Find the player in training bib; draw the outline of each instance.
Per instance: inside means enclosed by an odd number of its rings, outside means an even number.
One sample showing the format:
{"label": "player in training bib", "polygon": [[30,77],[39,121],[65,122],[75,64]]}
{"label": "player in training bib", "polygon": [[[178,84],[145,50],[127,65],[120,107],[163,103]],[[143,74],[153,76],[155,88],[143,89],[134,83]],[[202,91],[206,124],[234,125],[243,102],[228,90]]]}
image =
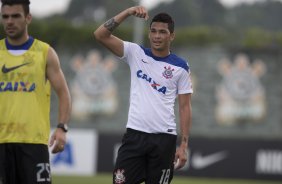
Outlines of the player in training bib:
{"label": "player in training bib", "polygon": [[[6,37],[0,41],[0,184],[51,184],[51,178],[49,158],[48,144],[53,145],[52,152],[57,153],[63,151],[66,140],[66,124],[69,120],[71,105],[71,101],[69,91],[56,53],[52,47],[45,43],[32,37],[28,33],[28,26],[31,22],[32,18],[29,9],[30,0],[1,0],[1,10],[2,22]],[[58,127],[54,132],[49,143],[50,129],[50,100],[51,86],[57,94],[59,101],[59,108]]]}

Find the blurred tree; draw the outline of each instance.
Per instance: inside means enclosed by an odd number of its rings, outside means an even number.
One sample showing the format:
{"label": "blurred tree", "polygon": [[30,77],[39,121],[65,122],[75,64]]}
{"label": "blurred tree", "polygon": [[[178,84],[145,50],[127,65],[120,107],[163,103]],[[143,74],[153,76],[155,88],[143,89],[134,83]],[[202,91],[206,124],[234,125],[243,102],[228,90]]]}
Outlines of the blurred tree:
{"label": "blurred tree", "polygon": [[272,0],[267,0],[269,1],[264,1],[255,3],[251,5],[249,4],[242,4],[231,9],[230,10],[226,16],[226,25],[233,26],[233,28],[237,27],[237,29],[239,29],[251,27],[259,27],[265,29],[271,30],[275,30],[277,31],[282,29],[281,16],[282,18],[282,4],[280,1]]}
{"label": "blurred tree", "polygon": [[188,0],[190,1],[184,0],[179,0],[169,3],[163,3],[159,6],[154,9],[149,13],[154,14],[165,11],[166,12],[167,12],[173,16],[176,22],[176,26],[179,27],[199,25],[222,25],[224,21],[225,9],[221,3],[220,4],[218,0]]}
{"label": "blurred tree", "polygon": [[[169,3],[164,2],[150,11],[150,15],[165,11],[171,14],[176,19],[176,27],[197,26],[217,26],[235,29],[239,29],[251,27],[257,27],[272,30],[282,30],[282,25],[280,19],[282,16],[282,1],[272,0],[263,1],[252,4],[243,3],[233,8],[226,8],[217,0],[175,0]],[[67,12],[63,15],[66,19],[71,21],[74,25],[80,25],[92,23],[100,23],[113,16],[124,9],[128,7],[136,5],[137,0],[71,0]],[[126,21],[132,23],[132,18]]]}
{"label": "blurred tree", "polygon": [[135,2],[131,0],[71,0],[69,7],[66,13],[65,14],[65,18],[70,19],[77,25],[85,24],[91,22],[102,22],[104,21],[108,18],[113,16],[122,10],[130,6],[136,5],[135,4]]}
{"label": "blurred tree", "polygon": [[[151,16],[157,13],[165,11],[169,13],[175,18],[176,22],[177,35],[174,46],[204,46],[217,44],[226,47],[234,47],[263,48],[269,47],[274,48],[282,48],[282,25],[280,19],[282,16],[282,3],[276,0],[272,0],[251,4],[242,4],[235,7],[227,9],[220,4],[218,0],[176,0],[170,3],[163,3],[153,9],[149,12]],[[79,49],[83,51],[83,47],[100,47],[94,40],[93,35],[93,30],[102,23],[122,10],[131,6],[136,5],[136,0],[72,0],[66,13],[64,14],[53,15],[44,19],[44,21],[35,18],[30,28],[32,35],[45,41],[56,47],[66,48],[75,50]],[[123,24],[114,33],[126,40],[133,40],[133,23],[134,19],[129,19]],[[144,41],[147,42],[147,28],[145,26]],[[4,33],[1,28],[0,35],[3,39]]]}

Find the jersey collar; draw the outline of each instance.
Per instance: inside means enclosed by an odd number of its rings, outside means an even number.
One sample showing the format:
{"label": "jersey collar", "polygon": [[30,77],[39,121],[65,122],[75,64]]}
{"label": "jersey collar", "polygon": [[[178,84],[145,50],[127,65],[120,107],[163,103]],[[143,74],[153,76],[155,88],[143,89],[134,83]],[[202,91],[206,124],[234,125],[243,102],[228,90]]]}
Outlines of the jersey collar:
{"label": "jersey collar", "polygon": [[34,38],[30,36],[28,40],[26,42],[21,45],[16,45],[18,46],[12,45],[8,42],[7,38],[5,39],[5,43],[8,50],[28,50],[30,48],[34,41]]}

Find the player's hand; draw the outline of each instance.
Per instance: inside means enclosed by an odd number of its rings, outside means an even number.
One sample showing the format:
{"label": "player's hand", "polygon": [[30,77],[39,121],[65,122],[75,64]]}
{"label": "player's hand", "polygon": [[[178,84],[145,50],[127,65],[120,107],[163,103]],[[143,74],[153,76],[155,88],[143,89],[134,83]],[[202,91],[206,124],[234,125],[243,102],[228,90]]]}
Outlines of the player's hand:
{"label": "player's hand", "polygon": [[145,18],[143,19],[148,20],[149,16],[147,10],[142,6],[134,6],[136,7],[132,7],[128,9],[128,14],[131,15],[141,18]]}
{"label": "player's hand", "polygon": [[53,132],[53,133],[50,139],[49,146],[52,147],[53,145],[52,152],[53,153],[58,153],[63,151],[64,149],[64,148],[66,141],[66,134],[62,129],[58,128]]}
{"label": "player's hand", "polygon": [[184,167],[184,166],[187,161],[187,147],[182,145],[180,145],[176,150],[174,164],[174,169],[177,170],[183,167]]}

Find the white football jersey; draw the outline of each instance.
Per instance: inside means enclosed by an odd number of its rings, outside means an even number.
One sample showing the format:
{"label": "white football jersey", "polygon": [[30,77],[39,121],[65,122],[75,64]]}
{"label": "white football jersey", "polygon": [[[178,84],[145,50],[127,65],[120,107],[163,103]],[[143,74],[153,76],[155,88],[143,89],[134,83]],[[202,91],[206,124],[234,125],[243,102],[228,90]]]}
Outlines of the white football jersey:
{"label": "white football jersey", "polygon": [[182,94],[193,93],[189,67],[187,62],[174,54],[171,54],[163,58],[154,56],[149,48],[144,48],[134,43],[128,42],[124,42],[124,56],[120,57],[129,65],[131,73],[130,104],[128,117],[128,121],[126,127],[148,133],[160,133],[177,134],[176,127],[174,109],[175,100],[178,94]]}

